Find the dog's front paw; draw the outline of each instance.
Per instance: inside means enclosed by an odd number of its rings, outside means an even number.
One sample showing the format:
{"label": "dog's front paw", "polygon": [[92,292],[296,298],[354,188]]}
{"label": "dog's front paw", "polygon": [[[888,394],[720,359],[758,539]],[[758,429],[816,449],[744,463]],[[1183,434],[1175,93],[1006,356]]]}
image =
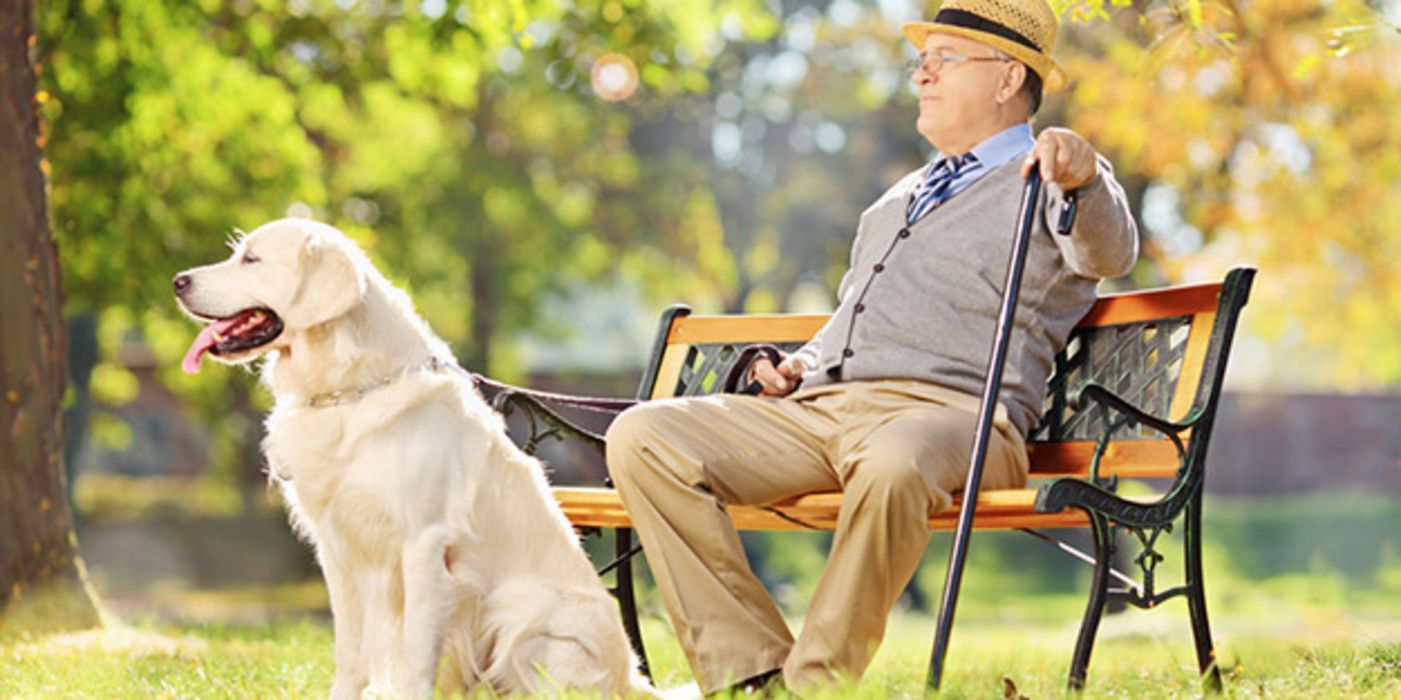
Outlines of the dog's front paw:
{"label": "dog's front paw", "polygon": [[329,696],[329,700],[359,700],[365,683],[343,678],[337,678],[333,685]]}

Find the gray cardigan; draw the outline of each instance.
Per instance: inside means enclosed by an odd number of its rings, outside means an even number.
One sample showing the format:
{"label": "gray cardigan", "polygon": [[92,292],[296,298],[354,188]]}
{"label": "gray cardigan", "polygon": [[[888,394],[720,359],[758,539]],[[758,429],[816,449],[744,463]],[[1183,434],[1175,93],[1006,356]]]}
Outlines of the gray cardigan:
{"label": "gray cardigan", "polygon": [[[976,396],[982,392],[1023,185],[1019,175],[1022,158],[1015,158],[993,170],[910,227],[904,223],[908,199],[924,168],[906,175],[861,215],[848,270],[838,288],[839,307],[814,339],[794,354],[805,363],[804,388],[842,381],[895,378],[923,380]],[[1063,196],[1055,185],[1045,186],[1028,253],[1000,397],[1013,424],[1024,436],[1041,414],[1045,386],[1056,354],[1095,300],[1098,279],[1127,274],[1138,256],[1137,230],[1124,193],[1106,159],[1100,157],[1098,176],[1080,188],[1075,224],[1069,237],[1052,233]]]}

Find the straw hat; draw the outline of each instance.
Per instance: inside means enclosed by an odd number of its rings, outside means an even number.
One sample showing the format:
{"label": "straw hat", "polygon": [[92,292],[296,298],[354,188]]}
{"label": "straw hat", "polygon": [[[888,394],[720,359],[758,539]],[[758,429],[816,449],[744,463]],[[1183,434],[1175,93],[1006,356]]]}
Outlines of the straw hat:
{"label": "straw hat", "polygon": [[1000,50],[1026,65],[1040,76],[1047,91],[1058,90],[1066,84],[1066,74],[1050,56],[1058,29],[1058,18],[1046,0],[946,0],[931,22],[914,22],[903,24],[903,36],[922,51],[928,35],[935,32],[960,36],[978,41]]}

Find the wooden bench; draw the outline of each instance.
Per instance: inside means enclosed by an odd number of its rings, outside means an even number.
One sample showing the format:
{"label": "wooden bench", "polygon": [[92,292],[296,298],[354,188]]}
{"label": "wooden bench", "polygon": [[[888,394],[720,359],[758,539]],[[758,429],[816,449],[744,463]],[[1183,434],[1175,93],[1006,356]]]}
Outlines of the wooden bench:
{"label": "wooden bench", "polygon": [[[1047,387],[1044,415],[1028,439],[1032,485],[1025,489],[982,491],[977,498],[974,525],[978,529],[1089,528],[1094,544],[1092,584],[1069,674],[1070,687],[1082,687],[1105,602],[1114,597],[1140,608],[1151,608],[1176,596],[1186,597],[1200,669],[1208,686],[1220,687],[1208,621],[1201,567],[1201,503],[1208,444],[1236,322],[1247,299],[1255,270],[1237,267],[1223,281],[1102,296],[1078,326],[1056,363]],[[692,316],[684,306],[666,310],[638,395],[641,400],[715,393],[746,344],[771,343],[789,351],[809,339],[827,319],[823,315]],[[619,597],[630,636],[646,668],[633,594],[631,522],[615,491],[606,487],[560,487],[553,492],[571,522],[582,530],[614,529],[618,558],[600,571],[618,570],[613,592]],[[728,512],[740,530],[832,529],[835,525],[841,493],[817,493],[760,507],[730,506]],[[530,414],[529,447],[546,435],[565,435],[605,447],[602,436],[569,420],[532,395],[507,391],[497,395],[496,404],[504,413],[520,407]],[[1184,529],[1185,580],[1179,585],[1161,590],[1153,572],[1163,555],[1154,548],[1159,536],[1181,522]],[[1127,530],[1141,549],[1133,578],[1111,569],[1117,530]],[[1169,484],[1154,497],[1123,498],[1115,494],[1119,479],[1154,478]],[[934,529],[952,529],[957,522],[957,507],[930,518]],[[1111,589],[1111,576],[1129,585]]]}

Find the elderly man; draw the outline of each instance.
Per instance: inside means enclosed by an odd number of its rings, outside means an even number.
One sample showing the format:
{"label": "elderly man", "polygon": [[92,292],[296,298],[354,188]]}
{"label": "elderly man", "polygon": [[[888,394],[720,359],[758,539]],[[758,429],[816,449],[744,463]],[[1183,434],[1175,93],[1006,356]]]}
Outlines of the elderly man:
{"label": "elderly man", "polygon": [[[862,675],[882,637],[888,613],[916,569],[929,538],[928,516],[948,508],[965,479],[981,389],[1024,177],[1036,166],[1047,184],[1030,246],[983,484],[990,489],[1024,486],[1028,467],[1024,437],[1037,418],[1054,355],[1093,302],[1098,279],[1128,273],[1137,256],[1137,231],[1110,165],[1080,136],[1066,129],[1045,129],[1034,140],[1028,121],[1040,104],[1042,88],[1058,89],[1066,78],[1051,56],[1058,22],[1046,0],[948,0],[931,22],[906,24],[903,35],[922,51],[911,73],[919,92],[918,131],[938,150],[931,164],[905,176],[862,214],[835,313],[810,343],[777,364],[757,362],[753,376],[765,387],[760,397],[736,395],[656,401],[620,415],[608,433],[608,465],[623,501],[632,517],[684,650],[703,692],[764,686],[779,680],[798,691]],[[844,492],[831,552],[797,641],[748,563],[723,504],[764,504],[804,493],[833,490]],[[1069,236],[1051,231],[1067,193],[1076,196],[1078,213]]]}

